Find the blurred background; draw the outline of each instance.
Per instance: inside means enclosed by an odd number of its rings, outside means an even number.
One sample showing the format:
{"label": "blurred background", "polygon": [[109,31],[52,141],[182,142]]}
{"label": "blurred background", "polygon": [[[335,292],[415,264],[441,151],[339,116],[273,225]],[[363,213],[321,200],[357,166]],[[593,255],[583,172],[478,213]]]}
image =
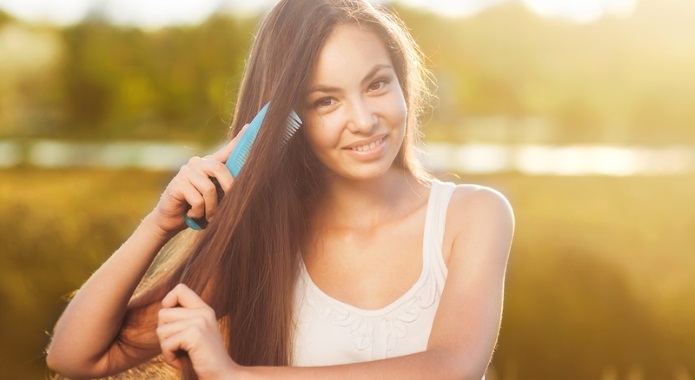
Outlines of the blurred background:
{"label": "blurred background", "polygon": [[[442,179],[491,185],[507,195],[516,211],[517,229],[508,272],[504,317],[498,347],[487,379],[693,379],[695,375],[695,254],[695,100],[695,0],[489,0],[429,1],[405,0],[388,4],[400,14],[429,58],[429,66],[438,79],[437,98],[424,124],[428,166]],[[165,3],[105,0],[44,1],[34,0],[0,0],[0,336],[0,378],[39,379],[46,375],[43,352],[50,329],[65,305],[65,300],[124,240],[154,204],[174,172],[189,156],[208,152],[225,139],[243,65],[258,18],[272,1],[177,0]]]}

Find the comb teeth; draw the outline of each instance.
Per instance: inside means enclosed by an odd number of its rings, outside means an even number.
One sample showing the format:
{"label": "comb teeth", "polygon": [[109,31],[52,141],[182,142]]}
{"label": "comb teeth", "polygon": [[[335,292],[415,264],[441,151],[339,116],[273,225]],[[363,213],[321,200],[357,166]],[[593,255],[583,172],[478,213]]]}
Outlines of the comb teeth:
{"label": "comb teeth", "polygon": [[286,144],[302,124],[302,121],[295,111],[291,111],[290,115],[288,116],[287,123],[283,137],[283,144]]}
{"label": "comb teeth", "polygon": [[240,153],[239,160],[242,166],[245,163],[249,155],[251,148],[253,144],[244,144],[244,145],[239,148],[241,148]]}

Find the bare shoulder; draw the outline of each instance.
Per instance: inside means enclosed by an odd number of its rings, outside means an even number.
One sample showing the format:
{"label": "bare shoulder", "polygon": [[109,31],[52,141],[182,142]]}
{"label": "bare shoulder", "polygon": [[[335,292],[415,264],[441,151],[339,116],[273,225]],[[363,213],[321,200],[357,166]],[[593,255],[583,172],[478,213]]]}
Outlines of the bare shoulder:
{"label": "bare shoulder", "polygon": [[[514,231],[514,216],[512,206],[506,197],[499,191],[486,186],[467,184],[456,185],[450,201],[447,214],[444,246],[450,248],[449,252],[445,252],[445,256],[449,256],[457,251],[465,250],[469,255],[472,251],[472,247],[476,246],[475,252],[485,252],[489,254],[500,255],[506,258]],[[498,247],[492,250],[490,245]],[[486,249],[479,249],[486,245]]]}
{"label": "bare shoulder", "polygon": [[456,187],[451,199],[449,207],[449,213],[454,215],[475,216],[480,217],[491,214],[500,218],[513,220],[513,213],[511,204],[505,196],[500,192],[490,187],[472,184],[458,184]]}

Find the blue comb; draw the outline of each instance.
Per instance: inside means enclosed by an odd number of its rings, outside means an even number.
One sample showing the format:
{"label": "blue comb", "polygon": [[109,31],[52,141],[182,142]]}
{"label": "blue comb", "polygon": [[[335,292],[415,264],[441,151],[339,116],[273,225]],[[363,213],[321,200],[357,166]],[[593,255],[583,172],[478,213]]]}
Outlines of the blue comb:
{"label": "blue comb", "polygon": [[[225,165],[229,170],[233,177],[237,178],[247,159],[250,151],[255,141],[268,109],[270,103],[266,103],[252,120],[249,126],[242,135],[234,149],[227,160]],[[293,110],[288,117],[283,140],[283,144],[287,143],[301,125],[302,121]],[[194,230],[199,230],[204,229],[207,225],[207,221],[205,217],[193,219],[186,215],[185,220],[187,225]],[[211,179],[217,188],[218,202],[224,193],[216,179],[212,178]]]}

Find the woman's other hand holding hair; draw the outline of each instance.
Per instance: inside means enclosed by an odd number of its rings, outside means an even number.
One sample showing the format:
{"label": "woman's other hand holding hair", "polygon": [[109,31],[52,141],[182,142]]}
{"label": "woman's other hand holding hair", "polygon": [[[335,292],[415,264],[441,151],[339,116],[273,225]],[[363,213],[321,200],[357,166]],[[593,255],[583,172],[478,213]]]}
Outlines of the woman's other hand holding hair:
{"label": "woman's other hand holding hair", "polygon": [[167,186],[151,215],[154,219],[155,223],[166,236],[172,236],[186,227],[184,214],[194,219],[204,218],[209,220],[214,217],[218,204],[217,189],[212,179],[214,178],[225,192],[231,188],[234,179],[225,164],[241,136],[248,127],[248,123],[233,139],[217,151],[204,157],[193,157],[184,165],[180,169],[176,175]]}
{"label": "woman's other hand holding hair", "polygon": [[164,360],[177,369],[181,369],[180,353],[185,350],[197,375],[200,380],[211,379],[231,378],[234,372],[241,368],[228,355],[218,324],[214,310],[209,306],[193,291],[184,284],[179,284],[162,299],[162,308],[159,312],[157,332]]}

